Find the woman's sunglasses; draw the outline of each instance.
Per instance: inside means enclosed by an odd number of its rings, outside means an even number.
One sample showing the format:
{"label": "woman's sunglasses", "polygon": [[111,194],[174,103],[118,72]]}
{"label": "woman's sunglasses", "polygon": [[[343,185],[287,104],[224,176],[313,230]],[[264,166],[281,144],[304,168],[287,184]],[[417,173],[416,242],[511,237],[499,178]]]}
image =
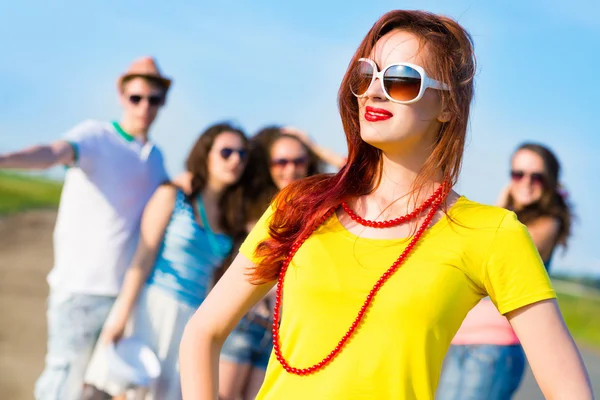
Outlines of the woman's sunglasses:
{"label": "woman's sunglasses", "polygon": [[164,96],[160,95],[153,95],[149,96],[135,95],[135,94],[129,96],[129,100],[132,104],[136,105],[140,104],[143,99],[147,100],[149,105],[152,106],[157,106],[162,105],[164,98]]}
{"label": "woman's sunglasses", "polygon": [[289,163],[293,164],[296,168],[301,167],[307,166],[308,162],[308,157],[300,157],[298,158],[292,159],[280,158],[271,160],[271,166],[285,168]]}
{"label": "woman's sunglasses", "polygon": [[511,179],[516,182],[518,182],[522,180],[525,176],[529,176],[532,184],[541,185],[543,186],[545,182],[545,176],[541,173],[527,173],[523,171],[518,170],[514,170],[512,171],[511,172]]}
{"label": "woman's sunglasses", "polygon": [[227,148],[228,147],[220,149],[220,153],[221,157],[226,160],[230,158],[232,154],[237,153],[240,159],[241,160],[245,160],[248,154],[247,150],[243,149],[239,149]]}
{"label": "woman's sunglasses", "polygon": [[431,88],[439,90],[450,90],[448,85],[428,77],[423,68],[417,65],[408,63],[397,63],[388,65],[381,71],[377,71],[377,66],[373,60],[365,58],[360,58],[351,73],[350,86],[352,93],[359,98],[364,97],[375,80],[379,80],[386,98],[395,103],[408,104],[416,102],[422,98],[427,88]]}

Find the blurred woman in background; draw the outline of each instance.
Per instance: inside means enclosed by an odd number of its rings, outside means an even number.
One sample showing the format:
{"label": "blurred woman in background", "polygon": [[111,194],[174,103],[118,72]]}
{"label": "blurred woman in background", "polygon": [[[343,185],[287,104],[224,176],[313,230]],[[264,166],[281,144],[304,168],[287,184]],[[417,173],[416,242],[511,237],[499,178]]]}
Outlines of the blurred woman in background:
{"label": "blurred woman in background", "polygon": [[[525,368],[525,355],[518,339],[507,319],[500,314],[490,299],[486,298],[470,311],[454,339],[446,360],[438,392],[438,400],[456,400],[460,399],[483,400],[503,400],[510,399],[516,391],[523,377]],[[571,230],[572,211],[565,200],[566,196],[559,183],[560,167],[558,159],[547,147],[539,144],[527,143],[520,145],[512,156],[511,167],[511,182],[501,193],[497,205],[515,212],[520,222],[525,224],[534,242],[547,269],[557,246],[566,247]]]}
{"label": "blurred woman in background", "polygon": [[[306,133],[296,128],[270,126],[262,129],[251,139],[248,166],[241,181],[244,188],[245,213],[247,229],[251,230],[277,193],[291,183],[306,177],[321,173],[325,163],[340,169],[345,162],[345,158],[312,142]],[[272,312],[274,304],[273,291],[256,305],[244,317],[226,340],[221,353],[219,369],[219,396],[220,400],[254,399],[263,381],[272,347]]]}
{"label": "blurred woman in background", "polygon": [[238,184],[247,163],[247,139],[243,131],[227,123],[210,126],[199,138],[190,152],[186,165],[192,182],[188,196],[171,184],[159,187],[147,205],[142,218],[140,242],[131,266],[127,272],[122,289],[104,329],[86,376],[86,384],[95,387],[94,396],[100,391],[113,395],[121,395],[125,389],[111,378],[105,358],[106,346],[120,341],[129,324],[131,332],[127,335],[140,340],[158,356],[161,366],[161,375],[144,399],[181,399],[178,357],[178,349],[185,325],[204,299],[211,283],[231,251],[235,240],[245,237],[244,220],[242,212],[241,188]]}

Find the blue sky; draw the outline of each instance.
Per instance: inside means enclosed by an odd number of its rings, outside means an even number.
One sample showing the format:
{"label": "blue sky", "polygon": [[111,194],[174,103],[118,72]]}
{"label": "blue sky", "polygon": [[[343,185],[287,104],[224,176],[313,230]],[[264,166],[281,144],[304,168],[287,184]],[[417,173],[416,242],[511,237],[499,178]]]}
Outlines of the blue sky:
{"label": "blue sky", "polygon": [[291,124],[307,130],[318,143],[344,153],[345,143],[336,106],[336,91],[351,56],[367,30],[385,12],[394,8],[421,9],[446,14],[458,19],[473,35],[478,61],[477,88],[462,175],[457,190],[474,200],[491,204],[508,179],[510,152],[523,140],[541,141],[554,149],[563,164],[563,179],[579,217],[568,252],[555,258],[556,271],[600,274],[597,228],[600,224],[598,209],[600,162],[600,134],[596,120],[599,96],[600,4],[596,1],[547,1],[539,0],[495,2],[455,1],[274,1],[164,2],[140,0],[91,2],[60,0],[49,2],[22,0],[0,3],[0,134],[0,152],[55,140],[76,123],[86,118],[111,119],[120,117],[114,81],[133,59],[145,55],[156,56],[163,71],[175,79],[168,103],[153,131],[153,139],[163,148],[171,174],[180,172],[189,146],[207,125],[222,119],[234,120],[252,133],[266,123]]}

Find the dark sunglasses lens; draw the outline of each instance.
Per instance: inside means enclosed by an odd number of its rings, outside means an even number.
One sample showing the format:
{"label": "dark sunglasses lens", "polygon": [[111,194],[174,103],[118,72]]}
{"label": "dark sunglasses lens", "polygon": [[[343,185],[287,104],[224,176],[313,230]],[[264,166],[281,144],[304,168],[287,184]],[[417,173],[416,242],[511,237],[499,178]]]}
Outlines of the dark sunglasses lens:
{"label": "dark sunglasses lens", "polygon": [[275,166],[284,168],[289,164],[293,164],[295,168],[296,167],[303,167],[307,165],[308,163],[308,158],[304,157],[300,157],[302,158],[290,159],[278,159],[272,160],[272,165]]}
{"label": "dark sunglasses lens", "polygon": [[148,101],[151,106],[157,106],[161,104],[163,100],[162,96],[150,96],[148,99]]}
{"label": "dark sunglasses lens", "polygon": [[[163,101],[163,97],[161,96],[156,95],[154,96],[150,96],[145,99],[147,99],[149,105],[153,106],[157,106],[161,105]],[[131,103],[137,105],[141,103],[142,99],[146,97],[139,95],[131,95],[130,94],[129,99]]]}
{"label": "dark sunglasses lens", "polygon": [[535,184],[543,185],[545,181],[543,174],[538,173],[535,173],[531,174],[531,182]]}
{"label": "dark sunglasses lens", "polygon": [[373,79],[374,69],[372,65],[366,61],[358,61],[354,67],[351,74],[350,79],[350,88],[352,92],[355,96],[360,96],[364,95],[367,91]]}
{"label": "dark sunglasses lens", "polygon": [[131,95],[129,98],[129,99],[132,104],[136,104],[136,105],[140,103],[142,98],[142,96],[138,95]]}
{"label": "dark sunglasses lens", "polygon": [[516,181],[520,181],[524,176],[524,172],[520,171],[511,171],[511,176],[512,180]]}
{"label": "dark sunglasses lens", "polygon": [[302,167],[307,165],[308,161],[309,160],[305,157],[301,157],[303,158],[300,158],[293,160],[295,166],[298,167]]}
{"label": "dark sunglasses lens", "polygon": [[233,149],[227,148],[222,148],[220,152],[222,158],[226,160],[233,154]]}
{"label": "dark sunglasses lens", "polygon": [[226,160],[230,158],[233,153],[238,153],[240,159],[243,160],[246,158],[248,153],[247,150],[238,150],[230,148],[224,148],[220,150],[221,157]]}
{"label": "dark sunglasses lens", "polygon": [[408,66],[391,66],[384,72],[384,87],[387,93],[392,99],[400,101],[410,101],[416,99],[421,89],[422,79],[421,74],[413,68]]}

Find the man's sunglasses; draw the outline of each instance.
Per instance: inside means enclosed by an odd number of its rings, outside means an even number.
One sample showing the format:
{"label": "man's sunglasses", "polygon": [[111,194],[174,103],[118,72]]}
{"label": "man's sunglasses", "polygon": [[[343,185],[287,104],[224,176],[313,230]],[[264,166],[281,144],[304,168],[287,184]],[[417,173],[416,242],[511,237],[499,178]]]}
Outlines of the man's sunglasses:
{"label": "man's sunglasses", "polygon": [[134,94],[129,96],[129,100],[132,104],[137,105],[141,103],[143,99],[146,99],[149,105],[152,106],[158,106],[162,105],[164,100],[164,96],[160,95],[154,95],[148,96],[136,95]]}
{"label": "man's sunglasses", "polygon": [[518,170],[515,170],[511,171],[511,179],[516,182],[518,182],[522,180],[525,176],[529,176],[532,184],[541,185],[543,186],[545,183],[545,178],[544,174],[540,173],[527,173],[523,171]]}

